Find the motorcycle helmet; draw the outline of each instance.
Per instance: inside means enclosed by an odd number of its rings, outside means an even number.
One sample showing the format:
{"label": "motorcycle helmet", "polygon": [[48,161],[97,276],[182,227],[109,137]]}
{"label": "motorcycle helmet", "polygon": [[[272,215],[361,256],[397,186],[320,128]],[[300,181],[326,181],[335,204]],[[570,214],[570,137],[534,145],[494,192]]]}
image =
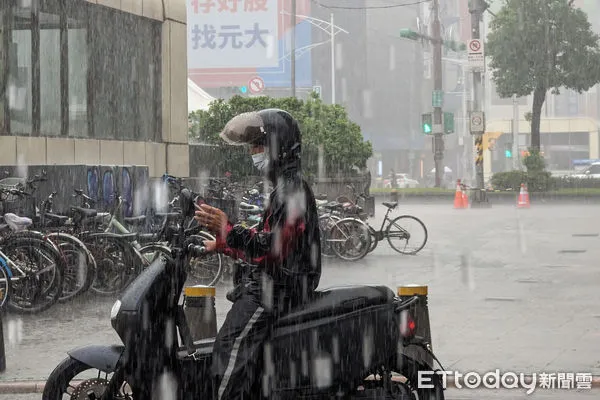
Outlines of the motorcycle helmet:
{"label": "motorcycle helmet", "polygon": [[301,135],[298,123],[288,112],[278,109],[266,109],[259,111],[242,113],[231,119],[226,125],[220,135],[223,140],[232,145],[265,146],[268,150],[268,169],[267,174],[273,181],[276,177],[292,170],[300,171]]}

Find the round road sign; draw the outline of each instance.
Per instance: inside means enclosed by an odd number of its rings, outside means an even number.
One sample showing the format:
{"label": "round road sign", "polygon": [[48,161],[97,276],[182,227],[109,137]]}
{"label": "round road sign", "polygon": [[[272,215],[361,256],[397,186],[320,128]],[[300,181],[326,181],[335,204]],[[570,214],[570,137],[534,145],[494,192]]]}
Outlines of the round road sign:
{"label": "round road sign", "polygon": [[481,47],[481,43],[479,40],[475,39],[474,39],[469,42],[469,48],[472,52],[476,52],[480,51]]}
{"label": "round road sign", "polygon": [[265,87],[265,85],[264,81],[261,77],[257,76],[252,78],[251,78],[248,85],[249,91],[254,94],[257,94],[263,91]]}

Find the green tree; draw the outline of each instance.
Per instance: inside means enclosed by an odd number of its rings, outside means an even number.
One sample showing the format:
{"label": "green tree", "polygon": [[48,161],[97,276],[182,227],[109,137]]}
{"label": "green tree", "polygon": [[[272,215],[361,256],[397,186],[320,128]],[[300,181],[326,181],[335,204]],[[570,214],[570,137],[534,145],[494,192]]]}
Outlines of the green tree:
{"label": "green tree", "polygon": [[533,103],[531,113],[531,151],[538,153],[540,149],[540,124],[541,110],[546,98],[546,94],[550,89],[554,93],[558,93],[560,88],[572,89],[580,93],[600,82],[600,58],[599,37],[592,30],[586,14],[582,10],[571,7],[571,2],[567,0],[504,0],[503,6],[491,23],[491,33],[487,36],[486,52],[491,58],[492,77],[500,97],[523,96],[533,94]]}
{"label": "green tree", "polygon": [[329,176],[336,173],[346,174],[350,173],[354,167],[365,167],[367,159],[372,156],[372,146],[370,142],[364,140],[359,126],[348,118],[347,112],[342,106],[324,104],[315,94],[306,101],[295,98],[247,97],[235,96],[228,101],[220,100],[213,101],[206,111],[201,110],[189,113],[189,133],[191,142],[211,144],[225,146],[218,136],[226,123],[233,117],[242,112],[255,111],[267,108],[278,108],[288,111],[298,120],[302,132],[303,150],[303,167],[308,176],[316,175],[320,157]]}

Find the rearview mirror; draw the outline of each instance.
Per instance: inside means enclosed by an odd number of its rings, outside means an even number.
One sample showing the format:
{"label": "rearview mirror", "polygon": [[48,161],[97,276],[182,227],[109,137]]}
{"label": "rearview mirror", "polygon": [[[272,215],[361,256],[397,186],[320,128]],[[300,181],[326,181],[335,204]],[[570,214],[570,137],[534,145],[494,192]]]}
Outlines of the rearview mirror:
{"label": "rearview mirror", "polygon": [[195,209],[194,200],[192,192],[189,189],[185,188],[180,191],[180,206],[184,217],[193,217],[195,214]]}

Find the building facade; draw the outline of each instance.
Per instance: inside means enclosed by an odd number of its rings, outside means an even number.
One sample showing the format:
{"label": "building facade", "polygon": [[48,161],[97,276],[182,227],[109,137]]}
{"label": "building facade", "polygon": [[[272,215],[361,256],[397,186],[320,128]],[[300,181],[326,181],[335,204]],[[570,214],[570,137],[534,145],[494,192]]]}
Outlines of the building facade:
{"label": "building facade", "polygon": [[2,152],[1,165],[148,165],[150,177],[157,177],[166,172],[179,176],[189,176],[188,162],[186,36],[186,2],[174,0],[3,0],[0,5],[0,90],[7,95],[0,98],[0,148]]}

